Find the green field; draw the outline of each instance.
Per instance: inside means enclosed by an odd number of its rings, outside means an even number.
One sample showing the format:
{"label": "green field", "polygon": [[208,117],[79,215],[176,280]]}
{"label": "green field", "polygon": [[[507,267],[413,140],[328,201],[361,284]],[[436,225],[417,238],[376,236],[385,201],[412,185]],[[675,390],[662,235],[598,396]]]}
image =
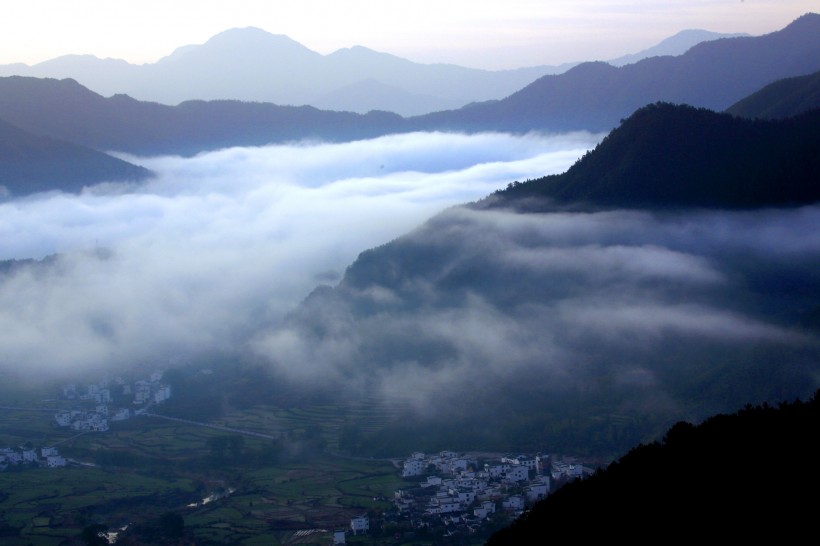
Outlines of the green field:
{"label": "green field", "polygon": [[[276,436],[277,441],[149,417],[113,423],[109,432],[81,434],[54,426],[51,412],[0,410],[0,447],[27,444],[34,447],[56,445],[63,456],[91,465],[51,469],[15,467],[0,474],[0,544],[57,546],[72,538],[76,541],[85,526],[100,523],[111,529],[154,522],[166,511],[182,515],[187,536],[199,544],[328,544],[334,529],[347,527],[351,516],[367,512],[376,515],[388,508],[395,489],[407,486],[393,461],[345,457],[331,454],[338,445],[339,430],[353,412],[357,421],[373,427],[390,417],[379,411],[368,415],[362,408],[319,405],[296,410],[256,407],[249,411],[228,411],[212,423]],[[239,437],[238,446],[215,455],[215,441]],[[204,505],[198,502],[214,492],[225,495]],[[372,539],[350,537],[363,544]]]}

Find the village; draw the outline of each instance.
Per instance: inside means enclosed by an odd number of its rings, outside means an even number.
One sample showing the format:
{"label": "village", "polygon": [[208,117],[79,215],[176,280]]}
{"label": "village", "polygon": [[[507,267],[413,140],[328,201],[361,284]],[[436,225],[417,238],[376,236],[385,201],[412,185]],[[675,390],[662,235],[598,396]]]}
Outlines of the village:
{"label": "village", "polygon": [[[392,459],[397,472],[410,485],[394,491],[391,498],[379,498],[390,503],[390,508],[379,513],[371,512],[355,514],[346,526],[332,532],[332,545],[344,544],[348,536],[390,534],[407,540],[426,537],[452,537],[478,535],[509,523],[563,484],[590,474],[594,471],[575,458],[541,454],[518,454],[462,453],[446,450],[431,454],[415,452],[405,459]],[[150,408],[169,400],[171,387],[162,381],[163,372],[155,371],[145,378],[129,381],[122,378],[106,379],[82,385],[68,384],[61,387],[59,393],[62,409],[54,409],[53,426],[77,431],[73,436],[51,445],[37,447],[28,442],[20,447],[0,447],[0,471],[21,471],[31,468],[57,468],[84,464],[64,457],[59,452],[57,445],[81,434],[107,432],[111,424],[147,414]]]}
{"label": "village", "polygon": [[[395,491],[391,509],[382,515],[381,527],[411,540],[415,535],[438,536],[473,535],[492,523],[503,524],[516,518],[535,503],[549,495],[551,491],[570,481],[590,475],[594,471],[573,458],[559,458],[553,455],[475,456],[449,451],[442,451],[434,455],[417,452],[399,464],[402,478],[416,481],[417,485]],[[333,545],[344,544],[347,532],[354,535],[367,534],[372,530],[369,514],[360,514],[350,519],[349,530],[335,530],[333,537]]]}
{"label": "village", "polygon": [[[119,377],[113,380],[106,379],[88,384],[83,389],[74,384],[69,384],[62,387],[61,392],[62,399],[85,405],[84,409],[56,410],[54,416],[55,426],[69,428],[80,433],[109,431],[109,422],[122,421],[143,414],[153,405],[163,403],[171,397],[171,390],[169,385],[162,383],[163,371],[154,371],[149,377],[131,382]],[[0,471],[5,471],[12,467],[19,469],[34,467],[57,468],[66,466],[71,462],[59,454],[57,446],[40,446],[25,445],[16,447],[0,447]]]}

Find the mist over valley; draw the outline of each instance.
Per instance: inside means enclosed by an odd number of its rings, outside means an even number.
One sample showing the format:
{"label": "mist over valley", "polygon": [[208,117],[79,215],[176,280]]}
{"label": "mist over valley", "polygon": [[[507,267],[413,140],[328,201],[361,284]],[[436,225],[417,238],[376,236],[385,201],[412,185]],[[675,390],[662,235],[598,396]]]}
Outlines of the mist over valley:
{"label": "mist over valley", "polygon": [[[494,71],[413,62],[358,46],[322,56],[287,37],[252,27],[234,28],[146,65],[73,54],[36,65],[0,65],[0,525],[0,543],[63,546],[82,544],[364,544],[481,546],[501,543],[580,505],[601,512],[634,483],[689,502],[681,475],[707,476],[704,467],[732,466],[732,488],[710,472],[701,494],[760,509],[778,501],[775,520],[806,513],[802,496],[818,478],[809,471],[799,490],[775,475],[759,490],[760,457],[802,465],[815,427],[820,378],[820,14],[808,13],[768,35],[687,30],[638,53],[600,61]],[[664,521],[707,521],[724,533],[732,521],[679,503]],[[609,490],[603,505],[570,482],[576,477]],[[669,458],[683,449],[688,475]],[[730,420],[747,428],[730,433]]]}

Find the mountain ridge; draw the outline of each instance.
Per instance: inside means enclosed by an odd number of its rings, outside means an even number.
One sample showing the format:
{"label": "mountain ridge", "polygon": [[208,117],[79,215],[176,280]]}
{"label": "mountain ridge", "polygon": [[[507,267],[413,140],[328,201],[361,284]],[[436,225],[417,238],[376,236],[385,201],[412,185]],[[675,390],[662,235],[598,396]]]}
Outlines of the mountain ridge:
{"label": "mountain ridge", "polygon": [[619,68],[600,61],[580,64],[562,74],[544,76],[502,100],[474,105],[469,109],[433,113],[411,119],[419,126],[434,124],[453,130],[475,131],[482,130],[504,130],[518,132],[534,129],[536,124],[552,131],[571,131],[575,130],[610,131],[622,119],[641,107],[654,102],[682,103],[714,110],[723,110],[742,98],[779,79],[812,73],[820,69],[820,14],[810,13],[800,17],[782,29],[759,37],[741,37],[700,43],[679,56],[652,57]]}
{"label": "mountain ridge", "polygon": [[153,173],[147,169],[86,147],[48,137],[33,135],[0,119],[0,198],[16,198],[36,193],[58,189],[67,192],[78,192],[89,186],[103,182],[139,182],[151,177]]}
{"label": "mountain ridge", "polygon": [[[373,109],[385,109],[407,117],[440,110],[443,103],[455,108],[474,102],[503,98],[544,75],[561,73],[579,63],[575,62],[500,70],[484,70],[443,63],[418,63],[387,53],[378,52],[360,45],[339,49],[326,55],[320,55],[285,35],[273,34],[253,26],[228,29],[213,36],[202,44],[183,45],[154,63],[134,65],[118,59],[99,59],[92,55],[65,55],[30,66],[19,63],[0,67],[0,76],[15,75],[74,79],[103,96],[126,94],[138,99],[172,105],[188,100],[243,100],[290,105],[310,105],[324,108],[365,113]],[[388,103],[374,104],[363,100],[353,103],[347,98],[337,103],[328,102],[340,89],[369,80],[399,89],[415,97],[408,103],[402,101],[402,93]],[[691,40],[676,47],[663,49],[668,54],[680,54],[691,45]],[[632,61],[652,54],[652,48],[630,55]],[[712,38],[716,34],[704,32],[704,37]],[[429,97],[426,102],[420,102],[420,97]],[[660,47],[672,37],[654,47]],[[278,78],[268,77],[277,72]]]}
{"label": "mountain ridge", "polygon": [[[175,107],[124,98],[119,94],[106,99],[84,87],[85,99],[76,101],[77,90],[63,97],[64,89],[47,80],[14,76],[0,79],[0,118],[23,128],[101,150],[113,150],[136,154],[192,153],[237,145],[261,145],[303,139],[343,140],[373,137],[393,133],[436,130],[466,132],[500,131],[517,133],[585,130],[594,132],[611,131],[621,120],[647,104],[662,101],[720,110],[710,105],[728,106],[781,77],[793,77],[820,70],[820,15],[810,13],[778,32],[758,37],[717,40],[700,44],[679,57],[656,57],[619,68],[601,62],[583,63],[558,76],[545,76],[504,99],[472,103],[462,108],[405,118],[384,112],[372,115],[232,100],[214,101],[187,101]],[[725,64],[735,63],[738,67],[727,71]],[[766,49],[765,59],[757,53]]]}
{"label": "mountain ridge", "polygon": [[[750,208],[768,206],[797,206],[820,201],[820,108],[784,120],[776,121],[754,121],[691,106],[657,103],[639,109],[606,136],[598,146],[579,160],[566,172],[508,186],[486,201],[489,206],[518,206],[540,210],[565,207],[598,208],[667,208],[690,207],[721,208]],[[541,206],[532,200],[544,199]]]}

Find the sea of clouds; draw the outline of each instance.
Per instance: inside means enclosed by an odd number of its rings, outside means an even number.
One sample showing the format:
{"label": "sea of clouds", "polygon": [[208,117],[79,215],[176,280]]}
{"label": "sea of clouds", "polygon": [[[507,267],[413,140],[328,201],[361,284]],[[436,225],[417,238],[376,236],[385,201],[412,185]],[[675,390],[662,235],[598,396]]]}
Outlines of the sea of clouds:
{"label": "sea of clouds", "polygon": [[562,172],[603,137],[596,134],[528,135],[423,133],[391,136],[343,144],[306,144],[227,149],[192,157],[125,158],[157,172],[157,177],[142,185],[102,184],[76,195],[53,192],[0,203],[0,260],[16,260],[18,265],[0,274],[0,370],[24,370],[27,374],[153,365],[196,351],[237,347],[258,336],[259,324],[274,325],[319,284],[335,284],[360,252],[393,240],[450,206],[479,199],[514,181]]}

